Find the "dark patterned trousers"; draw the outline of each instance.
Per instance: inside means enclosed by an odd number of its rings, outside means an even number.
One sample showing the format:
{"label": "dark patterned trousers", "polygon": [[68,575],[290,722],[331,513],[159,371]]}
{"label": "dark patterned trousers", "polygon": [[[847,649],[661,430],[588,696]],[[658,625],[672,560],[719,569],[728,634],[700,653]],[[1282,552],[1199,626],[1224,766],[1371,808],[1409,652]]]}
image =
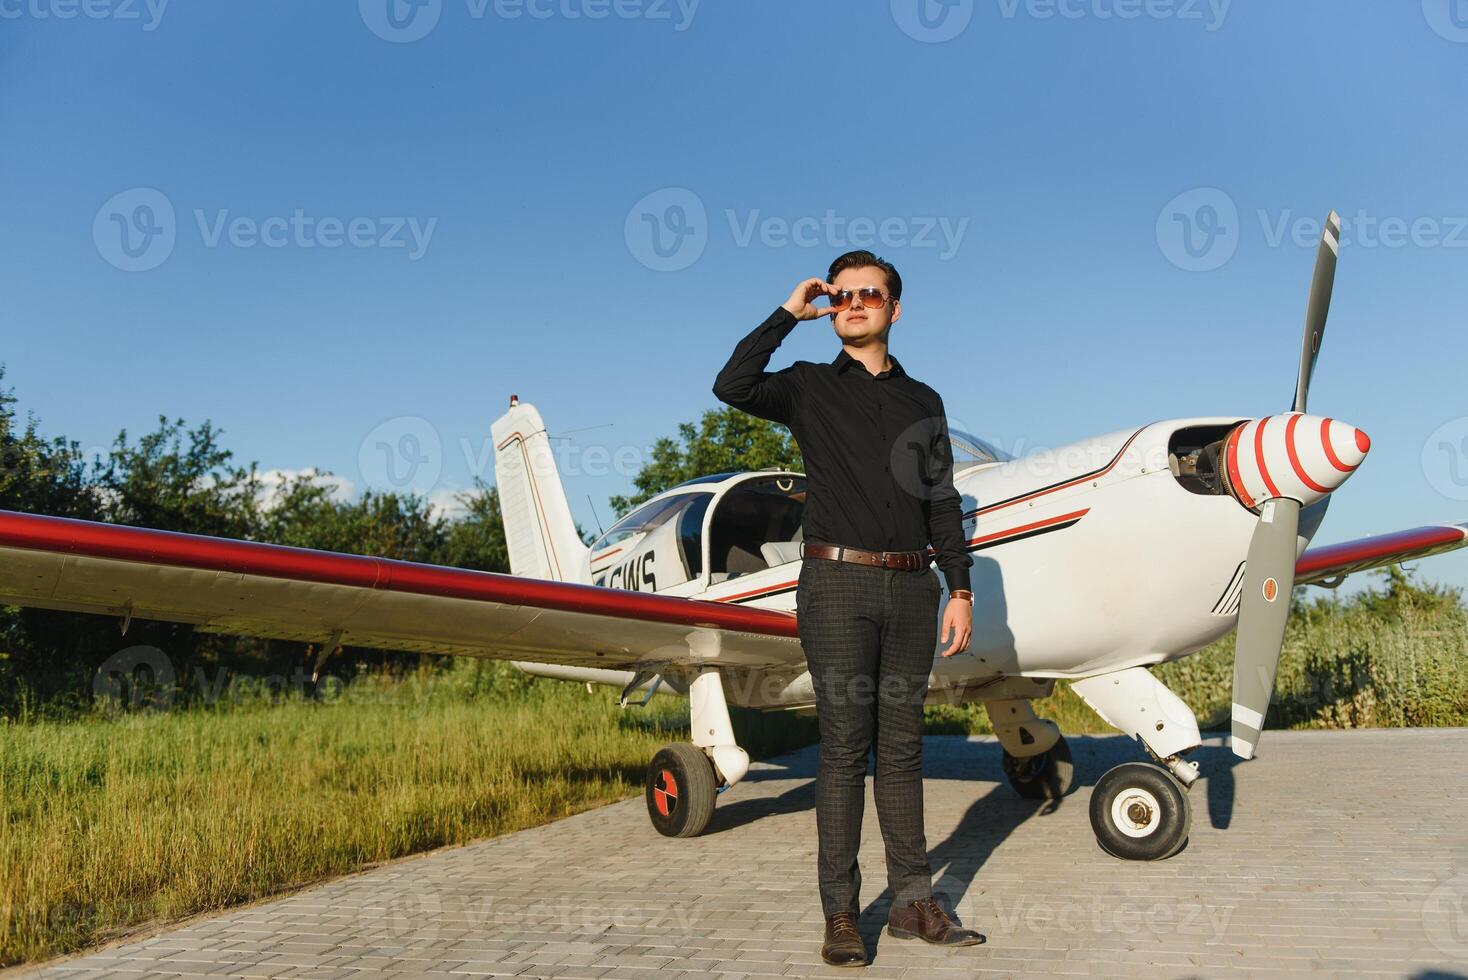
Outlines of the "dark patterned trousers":
{"label": "dark patterned trousers", "polygon": [[857,859],[865,803],[865,779],[870,751],[875,744],[874,792],[876,812],[885,845],[888,879],[895,907],[931,895],[931,875],[924,830],[922,768],[923,706],[937,642],[940,586],[932,570],[904,571],[810,557],[802,559],[797,591],[798,632],[815,690],[820,741],[816,786],[819,891],[825,916],[844,910],[859,914],[860,872]]}

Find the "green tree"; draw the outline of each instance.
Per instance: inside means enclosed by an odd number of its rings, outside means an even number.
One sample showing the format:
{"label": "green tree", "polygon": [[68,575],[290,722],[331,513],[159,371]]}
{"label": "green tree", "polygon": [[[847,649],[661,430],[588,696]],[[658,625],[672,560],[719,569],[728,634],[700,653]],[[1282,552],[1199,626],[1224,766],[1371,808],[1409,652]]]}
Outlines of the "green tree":
{"label": "green tree", "polygon": [[[59,437],[48,441],[38,434],[36,420],[29,416],[23,426],[19,425],[14,408],[16,401],[10,389],[0,387],[0,509],[90,519],[100,518],[102,498],[89,483],[88,467],[77,443]],[[5,368],[0,364],[0,383],[4,380]]]}
{"label": "green tree", "polygon": [[613,496],[609,502],[618,517],[660,492],[687,480],[715,473],[776,467],[803,472],[803,461],[798,446],[786,427],[729,407],[705,411],[699,423],[683,423],[678,426],[679,440],[663,437],[656,440],[651,451],[651,460],[633,480],[638,492],[630,496]]}
{"label": "green tree", "polygon": [[182,419],[171,421],[160,415],[158,428],[130,445],[126,430],[120,432],[96,479],[104,500],[104,517],[111,522],[158,529],[245,539],[256,538],[261,528],[262,485],[254,462],[244,468],[233,463],[233,454],[218,444],[219,431],[208,421],[188,430]]}

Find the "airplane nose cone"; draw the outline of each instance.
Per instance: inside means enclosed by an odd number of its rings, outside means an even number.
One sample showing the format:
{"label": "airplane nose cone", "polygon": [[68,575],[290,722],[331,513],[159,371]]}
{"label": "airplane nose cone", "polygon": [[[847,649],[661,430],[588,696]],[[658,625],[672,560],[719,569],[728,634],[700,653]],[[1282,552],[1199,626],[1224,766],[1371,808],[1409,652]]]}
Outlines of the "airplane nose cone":
{"label": "airplane nose cone", "polygon": [[1343,473],[1354,471],[1364,459],[1370,447],[1370,440],[1364,431],[1338,420],[1328,419],[1322,434],[1327,458],[1336,469]]}
{"label": "airplane nose cone", "polygon": [[1230,492],[1246,507],[1257,510],[1260,503],[1271,498],[1291,498],[1307,506],[1339,488],[1360,465],[1369,450],[1370,441],[1364,432],[1343,421],[1300,413],[1290,413],[1253,420],[1232,430],[1226,439],[1223,451]]}

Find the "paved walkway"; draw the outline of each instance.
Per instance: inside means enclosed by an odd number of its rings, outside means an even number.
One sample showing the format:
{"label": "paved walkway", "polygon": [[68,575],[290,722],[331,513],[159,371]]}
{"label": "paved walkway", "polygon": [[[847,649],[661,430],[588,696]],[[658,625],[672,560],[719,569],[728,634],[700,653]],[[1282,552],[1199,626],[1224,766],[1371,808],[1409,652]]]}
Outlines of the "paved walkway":
{"label": "paved walkway", "polygon": [[1207,977],[1271,972],[1419,976],[1468,975],[1468,730],[1267,733],[1258,760],[1239,766],[1218,739],[1194,754],[1202,766],[1190,845],[1169,861],[1139,865],[1110,858],[1095,843],[1086,813],[1091,784],[1107,767],[1139,757],[1132,743],[1119,737],[1072,739],[1079,788],[1054,809],[1023,801],[1001,783],[999,746],[989,738],[930,737],[925,749],[928,841],[938,890],[964,922],[988,934],[988,945],[944,951],[882,934],[887,908],[881,840],[870,801],[862,851],[865,907],[861,924],[874,960],[864,971],[828,968],[818,958],[822,922],[815,888],[814,747],[754,767],[748,779],[723,796],[707,835],[693,840],[664,839],[650,829],[640,797],[506,837],[410,859],[108,950],[29,971],[33,977],[167,976],[345,978],[510,976],[583,978],[829,976],[956,978],[979,974]]}

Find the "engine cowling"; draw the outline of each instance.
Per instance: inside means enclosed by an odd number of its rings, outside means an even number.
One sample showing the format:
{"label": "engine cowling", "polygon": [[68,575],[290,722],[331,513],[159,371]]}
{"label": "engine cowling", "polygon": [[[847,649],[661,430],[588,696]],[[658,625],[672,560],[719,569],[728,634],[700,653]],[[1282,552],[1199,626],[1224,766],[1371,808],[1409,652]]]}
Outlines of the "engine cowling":
{"label": "engine cowling", "polygon": [[1236,427],[1224,438],[1220,470],[1226,491],[1247,508],[1257,513],[1264,501],[1271,498],[1292,498],[1307,507],[1337,489],[1360,465],[1370,448],[1370,440],[1362,430],[1338,420],[1293,412],[1252,420]]}

